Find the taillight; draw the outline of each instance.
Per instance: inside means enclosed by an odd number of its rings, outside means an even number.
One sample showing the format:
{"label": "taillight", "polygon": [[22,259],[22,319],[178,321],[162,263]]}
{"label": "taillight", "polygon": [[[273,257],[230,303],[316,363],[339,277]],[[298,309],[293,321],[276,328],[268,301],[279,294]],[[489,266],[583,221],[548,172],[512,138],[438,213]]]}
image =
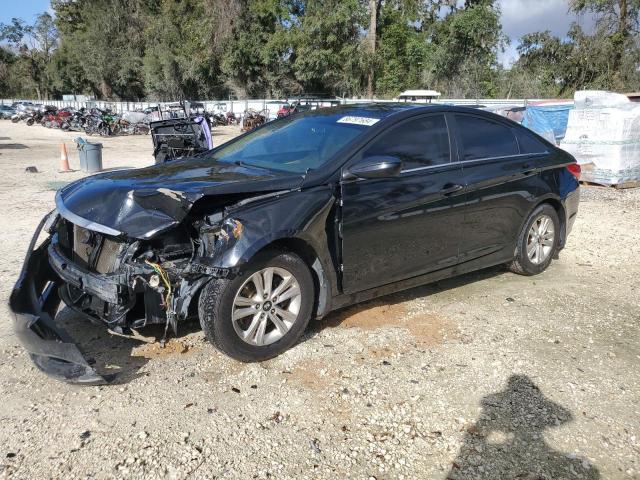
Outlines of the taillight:
{"label": "taillight", "polygon": [[581,170],[580,164],[574,163],[567,166],[567,170],[577,179],[575,180],[580,180]]}

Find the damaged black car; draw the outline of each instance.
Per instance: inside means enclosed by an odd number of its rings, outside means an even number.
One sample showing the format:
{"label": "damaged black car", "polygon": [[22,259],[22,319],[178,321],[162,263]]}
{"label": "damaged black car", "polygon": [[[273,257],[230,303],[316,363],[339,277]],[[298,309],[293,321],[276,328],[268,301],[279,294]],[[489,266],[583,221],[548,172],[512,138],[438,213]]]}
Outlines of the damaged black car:
{"label": "damaged black car", "polygon": [[511,120],[473,109],[443,105],[369,104],[320,109],[293,115],[269,123],[202,154],[146,168],[106,172],[71,183],[57,192],[55,209],[42,220],[30,244],[24,266],[10,298],[17,335],[39,369],[56,378],[79,383],[102,383],[105,379],[86,359],[65,330],[56,325],[56,315],[62,302],[86,320],[125,334],[155,323],[175,334],[186,319],[198,319],[210,343],[240,361],[260,361],[274,357],[296,344],[311,319],[319,319],[335,309],[403,289],[498,264],[506,264],[517,273],[531,275],[543,272],[564,246],[578,210],[580,169],[571,156]]}

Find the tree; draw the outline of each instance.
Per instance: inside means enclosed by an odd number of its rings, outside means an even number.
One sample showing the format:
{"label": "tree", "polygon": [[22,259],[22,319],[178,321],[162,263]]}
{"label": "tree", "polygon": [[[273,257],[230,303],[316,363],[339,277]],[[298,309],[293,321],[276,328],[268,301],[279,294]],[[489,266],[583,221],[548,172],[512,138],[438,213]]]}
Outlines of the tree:
{"label": "tree", "polygon": [[432,75],[435,85],[447,95],[481,97],[494,94],[497,66],[497,51],[505,45],[507,40],[502,31],[500,20],[500,12],[493,1],[484,1],[470,2],[465,8],[453,11],[434,27],[433,41],[436,45]]}
{"label": "tree", "polygon": [[75,67],[80,67],[94,95],[106,99],[118,98],[125,99],[135,99],[144,97],[144,83],[142,69],[142,58],[144,51],[144,27],[145,11],[138,0],[57,0],[52,5],[56,13],[56,23],[61,34],[61,40],[65,47],[66,61]]}
{"label": "tree", "polygon": [[576,26],[559,39],[544,31],[522,37],[519,48],[520,58],[510,69],[501,68],[496,57],[507,41],[501,29],[498,0],[51,0],[55,18],[43,13],[32,26],[17,18],[0,27],[0,94],[45,98],[67,93],[86,93],[102,99],[145,99],[162,100],[224,98],[233,93],[241,98],[291,96],[305,92],[337,95],[393,97],[408,88],[435,88],[450,97],[522,96],[527,97],[571,96],[576,88],[602,88],[614,90],[640,90],[640,0],[569,0],[573,12],[593,12],[597,18],[597,30],[587,33]]}
{"label": "tree", "polygon": [[292,43],[291,56],[294,78],[306,93],[322,93],[342,95],[360,93],[360,79],[362,75],[362,55],[360,41],[360,27],[364,18],[364,11],[360,9],[358,0],[312,0],[305,3],[304,15],[299,16],[297,24],[292,30]]}
{"label": "tree", "polygon": [[638,48],[638,34],[640,30],[640,0],[571,0],[570,6],[577,13],[588,11],[597,14],[598,36],[607,38],[611,45],[613,75],[617,77],[617,84],[623,84],[630,79],[623,79],[623,64],[626,56],[636,56]]}
{"label": "tree", "polygon": [[376,56],[377,69],[375,75],[376,80],[375,84],[377,93],[382,96],[393,97],[408,88],[428,87],[426,73],[429,69],[433,62],[435,47],[433,43],[429,41],[428,35],[419,25],[418,19],[419,11],[407,8],[401,4],[394,5],[387,3],[383,9],[381,14],[378,52]]}
{"label": "tree", "polygon": [[239,97],[258,95],[270,97],[274,95],[285,95],[300,89],[294,80],[291,68],[293,51],[292,46],[292,28],[297,24],[301,6],[298,2],[285,0],[255,0],[248,3],[240,15],[239,21],[234,27],[232,37],[225,44],[222,69],[231,87]]}
{"label": "tree", "polygon": [[33,25],[27,25],[24,21],[14,18],[9,25],[0,24],[0,41],[6,41],[13,50],[18,54],[12,66],[15,75],[19,75],[23,80],[24,86],[21,90],[25,92],[34,91],[38,99],[48,99],[51,88],[51,82],[49,66],[51,62],[52,56],[58,42],[58,34],[51,16],[48,12],[38,15]]}

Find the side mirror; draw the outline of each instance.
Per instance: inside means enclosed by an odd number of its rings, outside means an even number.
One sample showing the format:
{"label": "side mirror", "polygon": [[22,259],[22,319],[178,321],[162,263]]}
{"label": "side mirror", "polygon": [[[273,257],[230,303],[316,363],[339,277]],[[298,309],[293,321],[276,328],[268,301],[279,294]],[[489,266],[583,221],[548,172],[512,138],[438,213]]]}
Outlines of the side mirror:
{"label": "side mirror", "polygon": [[402,162],[399,158],[391,156],[374,156],[365,158],[353,165],[343,173],[343,180],[350,180],[358,178],[366,179],[385,178],[395,177],[400,175],[402,167]]}

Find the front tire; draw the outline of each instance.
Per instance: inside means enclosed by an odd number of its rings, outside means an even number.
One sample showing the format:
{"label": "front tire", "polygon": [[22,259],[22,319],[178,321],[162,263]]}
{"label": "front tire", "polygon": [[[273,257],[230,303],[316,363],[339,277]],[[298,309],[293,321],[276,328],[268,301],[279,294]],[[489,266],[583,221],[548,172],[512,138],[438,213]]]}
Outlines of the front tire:
{"label": "front tire", "polygon": [[260,255],[233,279],[213,279],[204,288],[199,299],[199,316],[201,325],[207,338],[214,346],[234,359],[246,362],[264,361],[279,355],[295,344],[308,325],[315,302],[315,293],[313,279],[307,266],[299,256],[290,252],[275,252],[271,251]]}
{"label": "front tire", "polygon": [[558,249],[559,237],[561,231],[559,218],[555,209],[550,204],[542,204],[531,213],[524,225],[518,239],[515,258],[508,267],[512,272],[523,275],[535,275],[544,271],[550,264]]}

